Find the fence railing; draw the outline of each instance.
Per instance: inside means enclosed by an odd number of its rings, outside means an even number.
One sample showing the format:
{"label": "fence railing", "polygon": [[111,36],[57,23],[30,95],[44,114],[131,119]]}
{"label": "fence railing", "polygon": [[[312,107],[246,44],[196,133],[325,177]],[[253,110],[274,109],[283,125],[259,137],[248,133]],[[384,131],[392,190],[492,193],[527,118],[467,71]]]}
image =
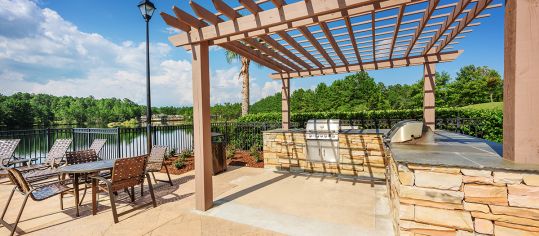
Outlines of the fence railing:
{"label": "fence railing", "polygon": [[[146,130],[144,126],[136,128],[59,128],[6,131],[0,131],[0,139],[8,139],[15,138],[21,140],[15,154],[18,157],[44,158],[56,139],[63,138],[69,138],[73,140],[70,151],[87,149],[94,139],[108,139],[100,155],[102,159],[110,159],[147,154],[146,137]],[[280,122],[228,122],[215,122],[211,124],[212,132],[223,133],[225,142],[229,145],[233,145],[236,149],[247,150],[254,146],[258,149],[262,150],[262,132],[282,127]],[[157,126],[151,128],[155,145],[166,145],[178,152],[193,149],[193,124],[170,126]],[[437,119],[437,128],[466,134],[482,138],[482,134],[477,127],[479,123],[476,119],[458,118]],[[348,125],[363,129],[388,129],[402,119],[380,119],[378,120],[341,120],[342,125]],[[291,123],[292,128],[304,128],[305,124]]]}

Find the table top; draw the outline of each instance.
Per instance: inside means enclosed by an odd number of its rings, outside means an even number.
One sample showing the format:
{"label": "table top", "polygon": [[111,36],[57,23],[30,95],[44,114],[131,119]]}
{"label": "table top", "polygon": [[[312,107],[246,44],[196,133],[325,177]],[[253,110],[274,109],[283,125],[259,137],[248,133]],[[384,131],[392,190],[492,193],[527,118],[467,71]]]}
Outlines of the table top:
{"label": "table top", "polygon": [[113,168],[115,161],[116,160],[103,160],[101,161],[91,162],[79,164],[64,166],[58,168],[58,172],[63,173],[87,173],[96,172]]}

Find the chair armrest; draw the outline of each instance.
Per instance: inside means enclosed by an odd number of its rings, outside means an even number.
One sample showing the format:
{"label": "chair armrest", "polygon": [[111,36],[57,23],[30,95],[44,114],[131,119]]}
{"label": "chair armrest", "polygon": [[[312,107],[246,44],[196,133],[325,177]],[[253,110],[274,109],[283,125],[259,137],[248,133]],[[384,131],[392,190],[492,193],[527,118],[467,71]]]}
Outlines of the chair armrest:
{"label": "chair armrest", "polygon": [[109,189],[112,187],[112,183],[108,180],[100,176],[90,176],[90,178],[95,179],[97,180],[105,183]]}

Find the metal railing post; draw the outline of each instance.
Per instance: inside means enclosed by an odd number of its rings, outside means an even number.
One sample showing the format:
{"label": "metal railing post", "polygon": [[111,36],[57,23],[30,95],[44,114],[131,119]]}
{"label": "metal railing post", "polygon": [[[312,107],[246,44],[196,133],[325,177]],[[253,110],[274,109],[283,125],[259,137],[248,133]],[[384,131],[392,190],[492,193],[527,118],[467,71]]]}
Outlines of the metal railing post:
{"label": "metal railing post", "polygon": [[116,144],[117,148],[117,158],[121,158],[121,136],[120,138],[121,133],[120,131],[120,127],[117,127],[116,130],[116,138],[117,140],[116,139],[117,146]]}

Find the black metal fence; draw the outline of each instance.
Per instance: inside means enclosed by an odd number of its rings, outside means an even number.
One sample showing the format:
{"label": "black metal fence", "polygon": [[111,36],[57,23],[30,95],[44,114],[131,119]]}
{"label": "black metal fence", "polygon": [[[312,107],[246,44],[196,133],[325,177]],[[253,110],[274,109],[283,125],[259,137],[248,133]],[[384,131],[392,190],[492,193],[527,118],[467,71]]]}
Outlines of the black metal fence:
{"label": "black metal fence", "polygon": [[[101,158],[108,159],[146,154],[146,130],[143,126],[136,128],[59,128],[24,130],[6,131],[0,131],[0,139],[22,139],[14,155],[21,157],[44,158],[56,139],[63,138],[71,138],[73,142],[69,151],[87,149],[94,139],[107,139],[107,143],[100,154]],[[229,145],[233,145],[236,149],[247,150],[253,147],[262,150],[262,132],[282,127],[280,122],[253,122],[249,123],[239,122],[228,122],[215,122],[211,124],[212,132],[223,133],[225,142]],[[152,133],[155,144],[168,146],[178,152],[193,149],[193,124],[170,126],[160,126],[152,127]],[[480,123],[476,120],[464,118],[437,119],[437,128],[467,134],[478,137],[483,137],[477,126]],[[353,126],[360,129],[389,129],[401,119],[381,119],[379,120],[341,120],[342,125]],[[292,128],[304,128],[305,124],[291,123]]]}

